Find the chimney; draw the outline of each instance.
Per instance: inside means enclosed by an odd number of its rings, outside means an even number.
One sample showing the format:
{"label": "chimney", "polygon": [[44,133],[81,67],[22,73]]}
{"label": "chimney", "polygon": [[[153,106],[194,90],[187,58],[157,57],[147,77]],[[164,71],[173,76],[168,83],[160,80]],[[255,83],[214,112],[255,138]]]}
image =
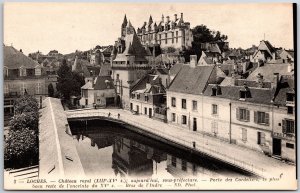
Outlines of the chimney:
{"label": "chimney", "polygon": [[242,63],[242,68],[244,74],[247,70],[247,62],[243,62],[245,63]]}
{"label": "chimney", "polygon": [[22,53],[23,53],[21,48],[20,51]]}
{"label": "chimney", "polygon": [[147,90],[151,88],[151,83],[146,83],[146,88]]}
{"label": "chimney", "polygon": [[178,20],[177,19],[177,14],[174,14],[174,21]]}
{"label": "chimney", "polygon": [[236,85],[237,73],[235,71],[232,73],[231,80],[231,86],[235,86]]}
{"label": "chimney", "polygon": [[162,15],[162,22],[164,22],[164,15]]}
{"label": "chimney", "polygon": [[262,76],[259,72],[257,76],[258,87],[261,88],[263,87],[263,74]]}
{"label": "chimney", "polygon": [[195,68],[197,64],[197,55],[190,55],[190,67]]}
{"label": "chimney", "polygon": [[273,77],[273,81],[271,82],[271,86],[272,88],[276,88],[279,82],[279,73],[274,73]]}
{"label": "chimney", "polygon": [[167,18],[166,22],[168,23],[170,21],[170,17],[169,16],[165,17]]}
{"label": "chimney", "polygon": [[181,13],[181,20],[183,20],[183,13]]}
{"label": "chimney", "polygon": [[274,51],[272,54],[272,59],[275,60],[276,58],[276,53]]}

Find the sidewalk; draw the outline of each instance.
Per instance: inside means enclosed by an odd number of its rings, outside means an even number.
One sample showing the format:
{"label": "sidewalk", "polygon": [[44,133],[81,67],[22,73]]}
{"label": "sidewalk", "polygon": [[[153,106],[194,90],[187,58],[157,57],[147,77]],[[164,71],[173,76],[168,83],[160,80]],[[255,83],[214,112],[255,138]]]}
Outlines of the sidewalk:
{"label": "sidewalk", "polygon": [[[292,165],[289,165],[280,161],[269,157],[259,152],[222,141],[218,139],[189,130],[168,124],[140,115],[133,115],[131,112],[120,109],[88,109],[90,110],[70,111],[66,113],[69,118],[82,117],[80,118],[89,117],[93,117],[97,116],[108,117],[108,114],[111,113],[110,118],[114,119],[118,119],[118,112],[120,115],[120,120],[154,134],[184,146],[198,150],[199,151],[215,158],[234,165],[243,169],[264,177],[274,177],[279,178],[279,176],[291,179],[295,179],[295,175],[296,167]],[[195,148],[192,143],[195,142]]]}

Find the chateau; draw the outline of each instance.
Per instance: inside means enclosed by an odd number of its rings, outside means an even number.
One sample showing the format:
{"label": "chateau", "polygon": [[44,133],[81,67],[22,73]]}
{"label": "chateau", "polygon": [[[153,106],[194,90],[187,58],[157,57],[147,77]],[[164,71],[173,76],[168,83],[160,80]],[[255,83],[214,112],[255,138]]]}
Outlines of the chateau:
{"label": "chateau", "polygon": [[[162,21],[154,22],[151,15],[150,15],[148,23],[144,22],[143,26],[137,29],[137,34],[143,45],[151,47],[155,46],[160,45],[161,49],[165,49],[169,47],[173,47],[179,50],[183,50],[188,48],[192,46],[193,37],[189,22],[184,22],[183,18],[183,12],[179,19],[175,13],[173,21],[168,15],[165,19],[163,14],[161,20]],[[125,22],[126,15],[124,20]]]}

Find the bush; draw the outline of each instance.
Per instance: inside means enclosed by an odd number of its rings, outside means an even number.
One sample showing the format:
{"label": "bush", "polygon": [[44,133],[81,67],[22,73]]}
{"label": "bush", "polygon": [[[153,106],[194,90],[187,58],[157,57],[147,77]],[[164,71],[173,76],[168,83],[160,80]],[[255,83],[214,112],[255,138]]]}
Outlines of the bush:
{"label": "bush", "polygon": [[14,116],[12,118],[9,123],[10,128],[13,130],[20,130],[24,128],[28,128],[37,132],[38,130],[38,122],[39,116],[38,118],[38,113],[32,112],[25,112],[27,113],[17,114]]}
{"label": "bush", "polygon": [[38,138],[34,131],[33,131],[28,128],[22,128],[24,129],[16,130],[10,130],[10,131],[5,141],[4,160],[5,168],[15,168],[15,169],[19,168],[26,167],[38,164]]}
{"label": "bush", "polygon": [[38,102],[33,96],[27,95],[23,95],[23,96],[19,98],[15,101],[14,108],[15,114],[22,114],[24,112],[38,112],[39,109]]}

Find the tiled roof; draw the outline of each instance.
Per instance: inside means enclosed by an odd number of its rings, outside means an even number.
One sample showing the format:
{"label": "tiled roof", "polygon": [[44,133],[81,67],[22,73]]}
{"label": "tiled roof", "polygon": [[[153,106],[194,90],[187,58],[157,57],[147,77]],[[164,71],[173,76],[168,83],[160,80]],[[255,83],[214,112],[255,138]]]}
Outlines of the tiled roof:
{"label": "tiled roof", "polygon": [[292,75],[293,73],[288,71],[288,65],[291,65],[287,63],[277,64],[269,64],[267,63],[263,66],[257,67],[247,78],[247,80],[256,80],[259,73],[262,75],[263,75],[264,80],[272,82],[274,75],[274,73],[278,73],[281,75]]}
{"label": "tiled roof", "polygon": [[[142,78],[132,87],[131,91],[134,91],[142,93],[148,93],[152,92],[153,94],[158,93],[160,89],[160,93],[165,93],[165,89],[163,85],[161,83],[158,75],[153,75],[147,74],[149,75],[146,75]],[[151,84],[150,90],[146,88],[147,83]]]}
{"label": "tiled roof", "polygon": [[216,66],[197,66],[193,68],[187,65],[183,65],[181,69],[174,79],[169,88],[169,91],[192,94],[201,94],[204,90],[213,71],[215,67]]}
{"label": "tiled roof", "polygon": [[114,86],[112,78],[109,76],[98,76],[96,79],[94,87],[94,90],[101,90],[110,89],[114,89]]}
{"label": "tiled roof", "polygon": [[[243,102],[248,102],[262,104],[272,104],[273,94],[274,96],[274,91],[273,89],[257,88],[249,88],[250,95],[251,97],[244,100],[239,100],[240,98],[240,90],[244,88],[243,86],[219,86],[220,91],[219,92],[217,96],[215,96],[213,97],[225,98],[233,100],[237,100]],[[208,85],[204,93],[205,96],[212,96],[212,88],[215,86],[213,85]]]}
{"label": "tiled roof", "polygon": [[3,51],[4,62],[4,66],[5,66],[10,69],[17,69],[21,67],[31,69],[35,68],[38,64],[39,66],[38,62],[35,61],[29,57],[28,57],[21,52],[15,49],[14,47],[10,46],[4,46]]}
{"label": "tiled roof", "polygon": [[110,75],[111,69],[111,65],[109,64],[103,64],[100,69],[99,76],[103,75],[102,76]]}

